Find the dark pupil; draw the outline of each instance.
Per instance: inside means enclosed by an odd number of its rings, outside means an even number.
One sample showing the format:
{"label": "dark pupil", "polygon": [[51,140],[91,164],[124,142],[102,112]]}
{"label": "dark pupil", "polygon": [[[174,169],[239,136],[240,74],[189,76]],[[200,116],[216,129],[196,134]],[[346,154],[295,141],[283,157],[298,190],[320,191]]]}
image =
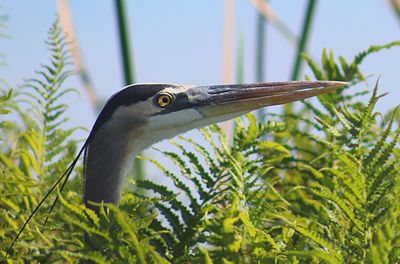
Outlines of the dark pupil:
{"label": "dark pupil", "polygon": [[162,102],[164,103],[168,103],[169,101],[168,96],[167,98],[166,96],[162,98]]}

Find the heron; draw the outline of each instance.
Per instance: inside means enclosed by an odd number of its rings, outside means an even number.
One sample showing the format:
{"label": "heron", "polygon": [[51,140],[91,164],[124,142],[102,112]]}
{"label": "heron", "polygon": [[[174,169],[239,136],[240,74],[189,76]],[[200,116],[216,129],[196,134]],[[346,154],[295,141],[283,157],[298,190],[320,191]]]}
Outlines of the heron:
{"label": "heron", "polygon": [[[95,122],[84,144],[68,168],[33,211],[21,228],[10,248],[11,249],[29,221],[49,195],[64,179],[60,189],[62,191],[74,167],[83,153],[84,157],[84,185],[83,202],[89,208],[97,212],[98,207],[93,204],[106,203],[118,204],[121,198],[123,188],[132,160],[137,154],[155,143],[193,129],[228,120],[263,107],[283,104],[315,96],[343,87],[348,83],[335,81],[291,81],[287,82],[275,82],[227,85],[212,85],[200,86],[173,84],[135,84],[127,86],[115,94],[108,100]],[[57,199],[49,210],[52,210]]]}

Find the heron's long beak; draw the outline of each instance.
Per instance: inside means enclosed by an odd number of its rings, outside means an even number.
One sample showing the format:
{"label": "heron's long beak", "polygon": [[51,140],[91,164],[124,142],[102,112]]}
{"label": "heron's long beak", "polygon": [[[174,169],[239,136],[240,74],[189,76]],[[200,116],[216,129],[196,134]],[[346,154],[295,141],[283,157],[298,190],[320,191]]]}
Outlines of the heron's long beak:
{"label": "heron's long beak", "polygon": [[223,115],[248,112],[262,107],[267,106],[283,104],[315,96],[332,91],[347,85],[347,82],[329,81],[294,81],[290,82],[276,82],[249,84],[227,85],[223,85],[200,87],[207,95],[202,97],[197,103],[197,110],[207,117],[213,117]]}

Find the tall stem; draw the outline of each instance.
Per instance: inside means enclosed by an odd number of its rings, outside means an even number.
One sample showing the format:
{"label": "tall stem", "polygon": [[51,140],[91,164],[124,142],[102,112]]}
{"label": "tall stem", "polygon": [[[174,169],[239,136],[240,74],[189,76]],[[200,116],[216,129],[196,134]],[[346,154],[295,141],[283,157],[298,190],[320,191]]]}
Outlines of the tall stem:
{"label": "tall stem", "polygon": [[299,41],[297,48],[296,55],[291,78],[293,80],[298,80],[301,73],[302,64],[301,53],[303,53],[306,49],[312,25],[312,21],[314,17],[317,0],[309,0],[305,17],[303,24],[301,35]]}
{"label": "tall stem", "polygon": [[[257,18],[257,25],[256,46],[256,82],[264,82],[265,80],[265,62],[264,58],[265,54],[265,32],[266,26],[265,28],[266,20],[264,16],[264,15],[259,12]],[[263,120],[264,114],[264,109],[262,108],[257,111],[257,115],[259,120]]]}
{"label": "tall stem", "polygon": [[123,65],[124,77],[124,81],[125,85],[131,84],[135,82],[134,70],[132,61],[132,57],[128,25],[127,20],[127,16],[125,11],[126,9],[124,0],[116,0],[115,2],[118,31],[119,42],[120,44],[121,58]]}
{"label": "tall stem", "polygon": [[244,81],[244,38],[242,34],[240,34],[237,43],[238,43],[237,47],[236,56],[236,83],[241,84],[239,83],[244,83],[245,79]]}
{"label": "tall stem", "polygon": [[[302,67],[302,60],[301,55],[306,49],[309,37],[311,31],[312,23],[314,17],[317,0],[309,0],[308,3],[306,12],[303,24],[300,38],[298,44],[295,57],[295,61],[293,67],[291,78],[291,80],[298,80],[300,76]],[[293,114],[293,104],[286,104],[284,108],[285,114]]]}
{"label": "tall stem", "polygon": [[[118,30],[121,55],[121,59],[123,64],[124,80],[124,84],[127,85],[135,83],[135,79],[134,68],[132,60],[132,56],[128,25],[127,20],[126,9],[124,0],[115,0],[115,5],[116,15]],[[136,158],[134,166],[135,170],[135,177],[139,179],[144,179],[144,168],[143,163],[140,159]]]}

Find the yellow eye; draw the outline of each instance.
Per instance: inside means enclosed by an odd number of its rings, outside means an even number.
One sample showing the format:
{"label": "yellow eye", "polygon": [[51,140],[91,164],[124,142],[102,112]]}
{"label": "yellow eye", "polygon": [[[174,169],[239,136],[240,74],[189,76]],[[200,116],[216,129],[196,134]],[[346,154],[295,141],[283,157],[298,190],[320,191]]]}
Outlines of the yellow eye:
{"label": "yellow eye", "polygon": [[168,93],[160,93],[155,99],[156,104],[161,107],[166,107],[172,103],[174,99],[173,95],[172,95]]}

